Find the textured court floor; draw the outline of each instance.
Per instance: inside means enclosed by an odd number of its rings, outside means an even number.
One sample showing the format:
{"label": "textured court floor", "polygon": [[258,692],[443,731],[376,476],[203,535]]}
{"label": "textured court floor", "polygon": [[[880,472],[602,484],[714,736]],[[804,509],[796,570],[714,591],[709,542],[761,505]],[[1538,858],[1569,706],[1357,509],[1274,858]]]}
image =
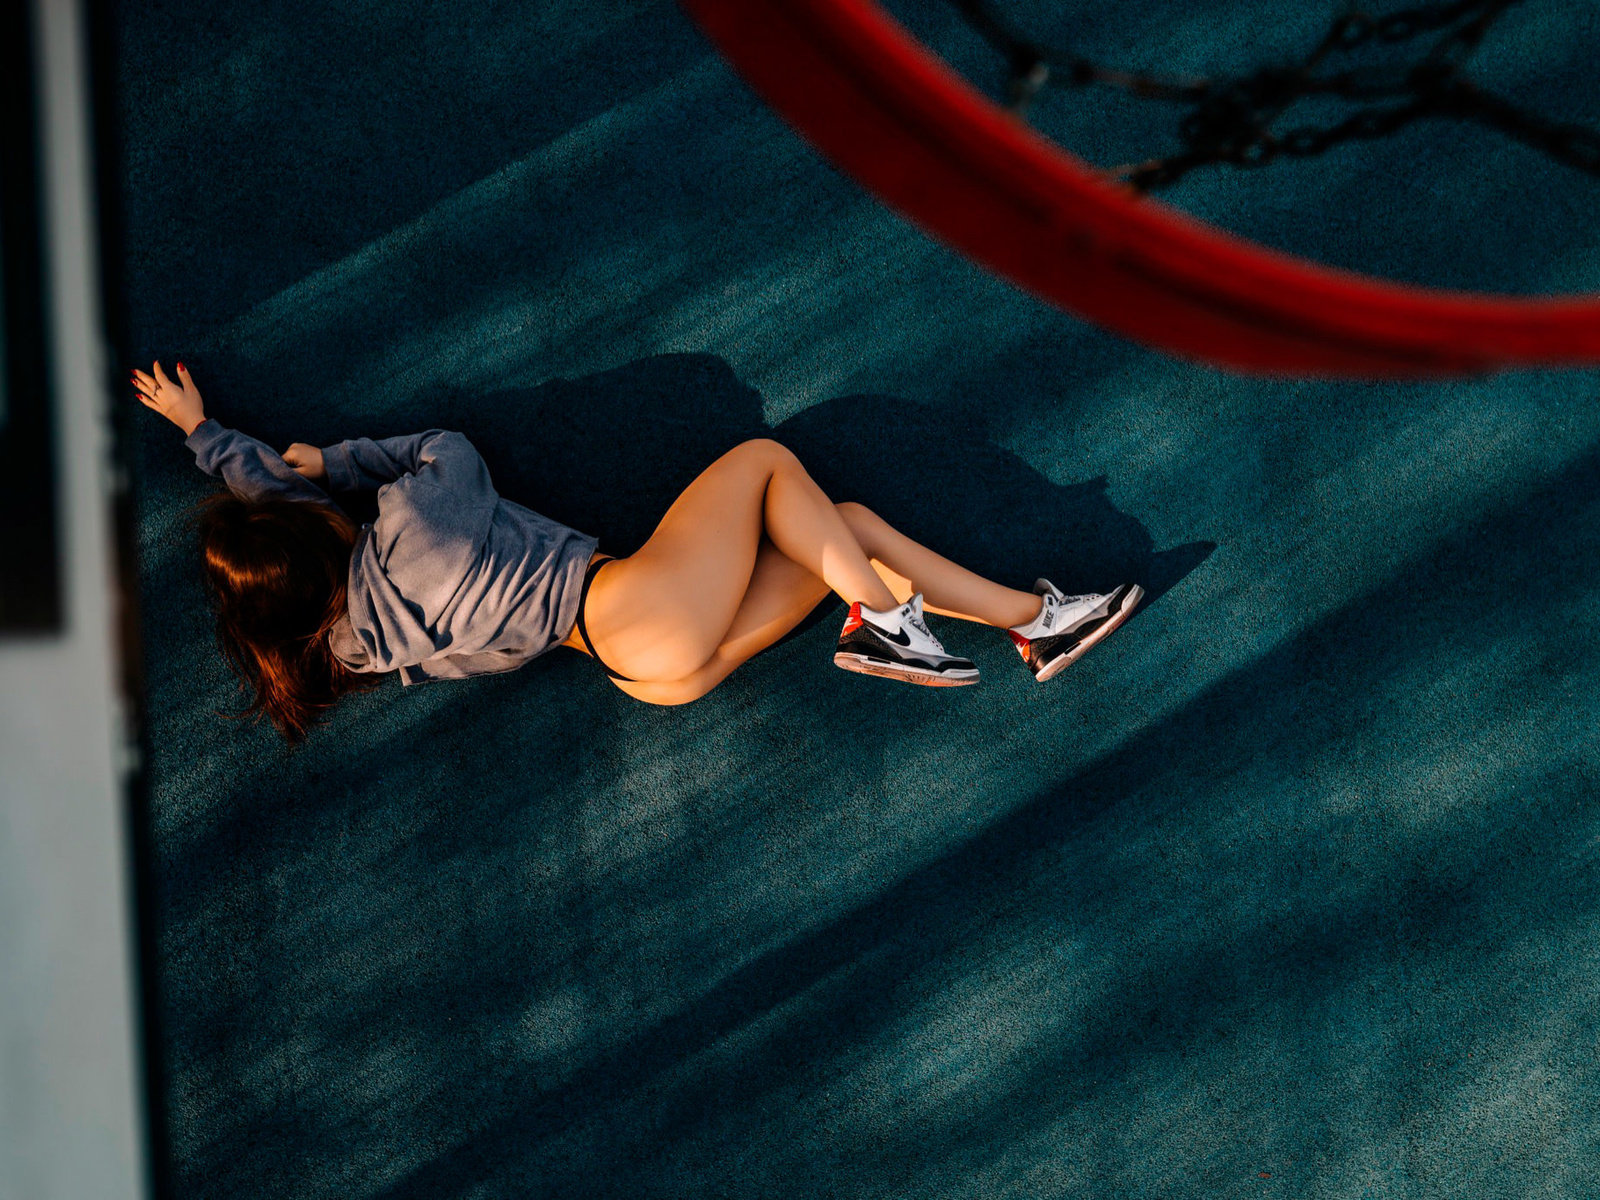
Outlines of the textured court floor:
{"label": "textured court floor", "polygon": [[[328,4],[128,3],[121,12],[126,272],[136,353],[187,362],[216,416],[280,444],[453,426],[483,448],[503,493],[628,549],[696,470],[740,437],[774,432],[831,488],[1007,580],[1087,589],[1138,576],[1155,598],[1126,629],[1048,687],[1034,686],[1003,636],[947,622],[936,630],[984,670],[980,687],[928,693],[834,670],[834,614],[685,709],[639,706],[568,651],[502,677],[357,696],[299,752],[219,714],[238,702],[212,641],[183,513],[209,489],[170,428],[141,413],[141,535],[172,1173],[183,1198],[682,1197],[1580,1197],[1600,1194],[1599,600],[1600,414],[1593,371],[1389,386],[1243,380],[1151,354],[1032,302],[924,239],[817,160],[734,79],[673,5],[656,0]],[[1232,228],[1337,263],[1432,283],[1526,291],[1600,287],[1599,192],[1501,140],[1430,131],[1268,175],[1194,178],[1173,199]],[[1082,26],[1090,47],[1120,61],[1202,70],[1314,36],[1321,19],[1275,3],[1134,4]],[[1528,0],[1484,51],[1494,80],[1547,108],[1600,126],[1589,70],[1600,23],[1582,4]],[[1059,136],[1115,162],[1134,118],[1114,100],[1040,112]],[[971,45],[936,14],[923,27],[962,62]]]}

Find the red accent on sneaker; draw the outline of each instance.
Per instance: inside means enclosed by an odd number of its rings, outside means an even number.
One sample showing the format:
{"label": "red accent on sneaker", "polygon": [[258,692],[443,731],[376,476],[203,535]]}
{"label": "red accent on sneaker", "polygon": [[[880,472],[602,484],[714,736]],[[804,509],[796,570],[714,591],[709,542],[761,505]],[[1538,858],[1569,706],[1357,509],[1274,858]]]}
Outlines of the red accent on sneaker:
{"label": "red accent on sneaker", "polygon": [[865,624],[860,614],[861,604],[857,602],[852,604],[845,624],[840,633],[840,637],[844,637]]}
{"label": "red accent on sneaker", "polygon": [[1031,664],[1031,640],[1013,630],[1008,630],[1009,635],[1018,648],[1024,661]]}

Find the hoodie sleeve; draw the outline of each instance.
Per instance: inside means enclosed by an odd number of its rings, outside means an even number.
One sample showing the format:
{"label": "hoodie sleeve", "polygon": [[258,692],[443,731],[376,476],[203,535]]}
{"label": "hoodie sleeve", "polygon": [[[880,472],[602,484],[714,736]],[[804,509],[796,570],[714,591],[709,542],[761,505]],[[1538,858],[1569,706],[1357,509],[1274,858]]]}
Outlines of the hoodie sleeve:
{"label": "hoodie sleeve", "polygon": [[461,499],[493,502],[498,499],[481,456],[463,434],[435,429],[411,435],[381,439],[351,439],[322,449],[330,491],[371,490],[409,475],[456,493]]}
{"label": "hoodie sleeve", "polygon": [[333,508],[329,495],[290,467],[276,451],[259,441],[208,418],[195,428],[184,443],[195,453],[197,465],[208,474],[222,477],[231,492],[241,499],[252,502],[274,499],[316,502]]}

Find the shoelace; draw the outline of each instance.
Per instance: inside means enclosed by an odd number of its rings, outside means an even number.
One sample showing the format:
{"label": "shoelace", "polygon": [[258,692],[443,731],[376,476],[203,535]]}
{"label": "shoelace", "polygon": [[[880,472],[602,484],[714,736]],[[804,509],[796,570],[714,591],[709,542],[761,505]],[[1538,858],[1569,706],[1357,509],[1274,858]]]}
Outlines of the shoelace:
{"label": "shoelace", "polygon": [[931,638],[931,632],[921,618],[916,615],[914,611],[907,609],[905,612],[905,620],[925,636]]}

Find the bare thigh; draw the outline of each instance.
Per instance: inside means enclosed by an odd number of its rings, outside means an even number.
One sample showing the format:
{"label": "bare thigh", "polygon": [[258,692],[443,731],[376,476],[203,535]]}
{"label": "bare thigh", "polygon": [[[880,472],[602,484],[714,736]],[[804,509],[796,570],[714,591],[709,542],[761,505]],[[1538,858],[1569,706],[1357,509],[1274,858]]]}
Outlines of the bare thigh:
{"label": "bare thigh", "polygon": [[775,453],[788,454],[773,442],[746,442],[718,458],[677,498],[645,545],[637,553],[608,565],[595,577],[584,614],[592,650],[612,669],[639,682],[681,680],[706,665],[727,636],[750,585],[762,542],[765,489]]}
{"label": "bare thigh", "polygon": [[706,662],[682,678],[656,681],[613,680],[617,687],[637,699],[659,705],[684,704],[705,695],[748,659],[777,642],[799,624],[831,591],[823,581],[782,554],[769,540],[762,541],[747,592],[724,638]]}
{"label": "bare thigh", "polygon": [[[728,677],[735,669],[788,634],[831,593],[823,580],[781,553],[769,540],[763,537],[747,591],[724,638],[705,664],[681,678],[666,680],[613,680],[616,686],[634,698],[657,705],[680,705],[701,698]],[[881,542],[884,531],[895,532],[862,505],[847,502],[835,506],[855,531]],[[882,580],[903,602],[915,590],[910,581],[875,558],[870,563]]]}
{"label": "bare thigh", "polygon": [[[759,541],[755,565],[736,613],[713,652],[696,667],[677,676],[614,681],[620,689],[643,701],[663,705],[684,704],[708,693],[737,667],[787,634],[831,591],[818,575],[788,558],[764,535]],[[910,573],[927,582],[934,611],[997,626],[1021,623],[1037,612],[1038,598],[985,580],[914,542],[861,504],[847,502],[834,505],[871,559],[871,568],[900,603],[917,590]]]}

